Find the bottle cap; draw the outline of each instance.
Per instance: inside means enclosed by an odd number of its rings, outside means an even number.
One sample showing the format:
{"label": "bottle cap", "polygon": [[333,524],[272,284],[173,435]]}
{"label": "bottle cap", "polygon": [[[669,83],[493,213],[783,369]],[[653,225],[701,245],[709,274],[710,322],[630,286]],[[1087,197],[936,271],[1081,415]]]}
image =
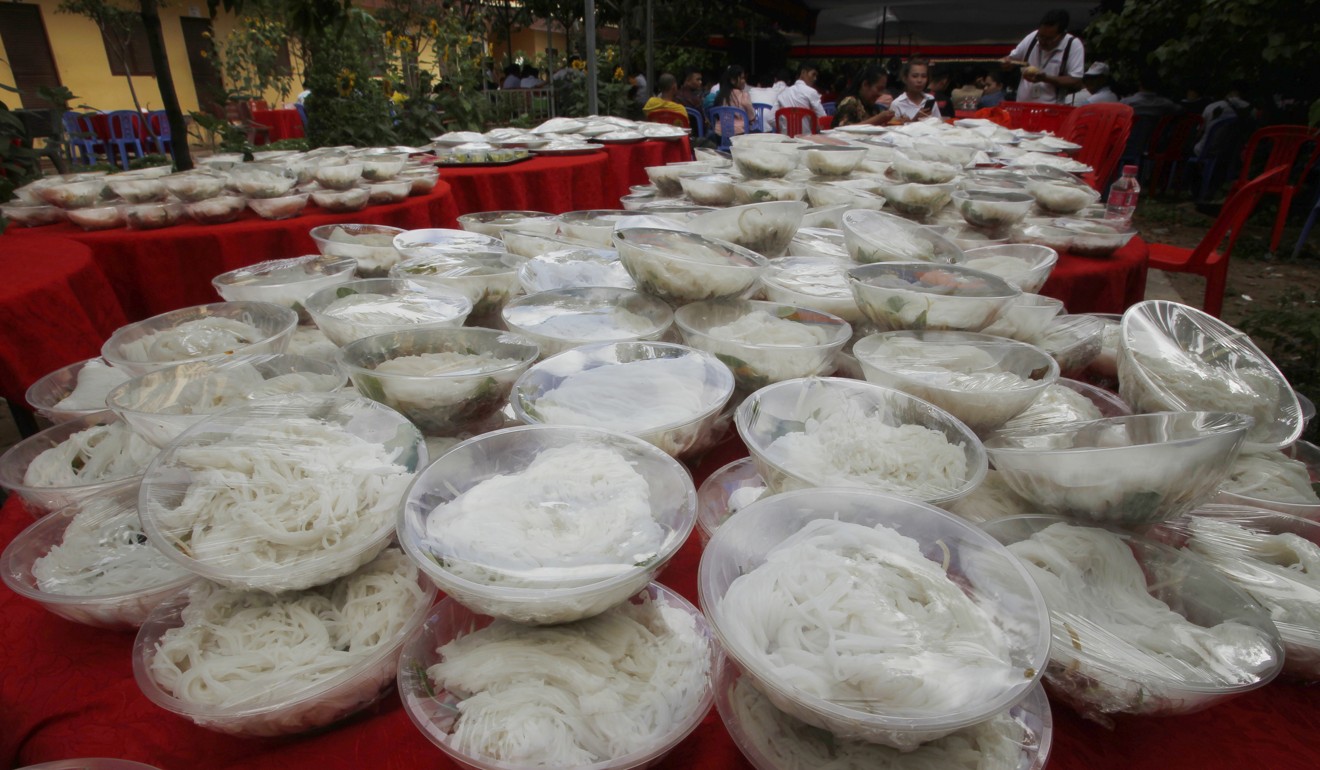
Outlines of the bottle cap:
{"label": "bottle cap", "polygon": [[1122,171],[1123,175],[1136,175],[1138,171],[1138,166],[1134,165],[1124,165]]}

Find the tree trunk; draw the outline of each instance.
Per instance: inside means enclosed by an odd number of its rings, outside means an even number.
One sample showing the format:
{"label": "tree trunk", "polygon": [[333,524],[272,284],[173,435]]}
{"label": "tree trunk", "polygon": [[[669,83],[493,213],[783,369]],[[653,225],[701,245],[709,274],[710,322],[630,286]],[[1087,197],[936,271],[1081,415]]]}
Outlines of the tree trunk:
{"label": "tree trunk", "polygon": [[160,92],[170,128],[172,156],[176,170],[183,171],[192,169],[193,165],[187,141],[187,129],[177,95],[164,45],[158,0],[140,0],[141,17],[143,21]]}

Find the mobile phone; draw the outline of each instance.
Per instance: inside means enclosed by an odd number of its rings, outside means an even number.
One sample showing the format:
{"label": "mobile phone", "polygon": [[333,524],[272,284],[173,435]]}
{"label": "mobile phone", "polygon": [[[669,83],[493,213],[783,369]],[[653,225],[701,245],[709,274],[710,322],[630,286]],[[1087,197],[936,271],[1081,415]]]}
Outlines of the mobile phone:
{"label": "mobile phone", "polygon": [[935,105],[937,101],[933,98],[928,98],[925,102],[921,108],[921,111],[930,111]]}

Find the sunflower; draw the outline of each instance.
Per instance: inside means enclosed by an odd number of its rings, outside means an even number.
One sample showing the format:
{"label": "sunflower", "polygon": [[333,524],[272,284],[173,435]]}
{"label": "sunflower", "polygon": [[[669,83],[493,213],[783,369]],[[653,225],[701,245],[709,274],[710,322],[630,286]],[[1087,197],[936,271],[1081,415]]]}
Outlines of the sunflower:
{"label": "sunflower", "polygon": [[344,97],[350,96],[356,87],[356,74],[348,69],[342,69],[337,82],[339,94]]}
{"label": "sunflower", "polygon": [[625,72],[621,66],[617,66],[614,71],[613,76],[613,80],[616,82],[621,82],[625,76]]}

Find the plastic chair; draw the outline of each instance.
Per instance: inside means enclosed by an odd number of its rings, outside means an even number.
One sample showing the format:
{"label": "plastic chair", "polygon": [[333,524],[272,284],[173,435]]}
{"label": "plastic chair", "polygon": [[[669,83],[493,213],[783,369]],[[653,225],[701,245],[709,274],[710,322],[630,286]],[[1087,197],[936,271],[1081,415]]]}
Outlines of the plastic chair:
{"label": "plastic chair", "polygon": [[305,104],[299,103],[294,105],[299,116],[302,127],[303,128],[304,136],[308,135],[308,119]]}
{"label": "plastic chair", "polygon": [[[1206,280],[1206,290],[1203,302],[1204,311],[1218,318],[1221,313],[1228,272],[1230,254],[1243,225],[1259,201],[1262,194],[1280,179],[1286,177],[1287,169],[1277,168],[1260,176],[1243,186],[1230,196],[1210,229],[1197,246],[1193,249],[1158,243],[1149,243],[1150,254],[1148,267],[1168,271],[1202,275]],[[1228,239],[1226,249],[1217,250],[1226,237]]]}
{"label": "plastic chair", "polygon": [[[1298,125],[1278,125],[1258,129],[1251,136],[1242,156],[1240,176],[1230,190],[1230,195],[1248,183],[1255,164],[1256,157],[1263,145],[1269,148],[1261,172],[1281,167],[1288,170],[1264,193],[1280,195],[1279,209],[1271,236],[1270,247],[1271,254],[1277,250],[1293,197],[1298,187],[1302,185],[1320,155],[1320,133],[1306,126]],[[1298,168],[1299,172],[1295,181],[1291,178],[1293,168]],[[1309,154],[1304,150],[1309,143]],[[1298,158],[1304,159],[1298,167]]]}
{"label": "plastic chair", "polygon": [[813,110],[802,108],[782,107],[777,109],[774,121],[775,133],[783,133],[790,137],[795,137],[803,133],[815,134],[820,132],[817,117]]}
{"label": "plastic chair", "polygon": [[1320,216],[1320,194],[1318,194],[1315,202],[1298,238],[1292,253],[1294,260],[1300,255],[1303,245],[1307,242],[1312,228],[1318,216]]}
{"label": "plastic chair", "polygon": [[694,137],[698,138],[706,136],[705,122],[702,117],[701,112],[690,107],[685,107],[688,118],[689,126],[691,127]]}
{"label": "plastic chair", "polygon": [[753,103],[754,114],[753,115],[753,122],[749,132],[759,133],[763,133],[767,131],[767,116],[771,116],[771,121],[775,110],[774,105],[763,103]]}
{"label": "plastic chair", "polygon": [[98,136],[91,118],[91,113],[82,113],[74,111],[65,111],[62,121],[67,140],[68,156],[71,163],[75,160],[75,155],[80,156],[81,162],[89,166],[97,162],[101,153],[106,152],[105,145]]}
{"label": "plastic chair", "polygon": [[1147,185],[1152,192],[1166,189],[1170,180],[1176,177],[1180,165],[1184,164],[1190,154],[1194,138],[1203,121],[1201,115],[1194,113],[1186,113],[1167,117],[1156,130],[1143,160],[1149,163],[1150,170]]}
{"label": "plastic chair", "polygon": [[1098,191],[1103,192],[1109,183],[1126,144],[1133,123],[1133,111],[1130,106],[1119,103],[1102,103],[1074,108],[1060,129],[1059,136],[1083,146],[1075,156],[1077,160],[1092,167],[1092,172],[1083,176],[1083,180]]}
{"label": "plastic chair", "polygon": [[661,123],[678,126],[689,130],[691,126],[687,115],[680,115],[676,112],[669,110],[655,110],[646,115],[647,121]]}
{"label": "plastic chair", "polygon": [[1212,121],[1207,127],[1200,151],[1192,155],[1187,162],[1187,169],[1197,168],[1200,178],[1200,186],[1196,196],[1197,201],[1207,201],[1222,182],[1222,180],[1236,175],[1236,169],[1228,168],[1239,159],[1238,148],[1244,144],[1250,132],[1251,123],[1247,118],[1233,116]]}
{"label": "plastic chair", "polygon": [[751,125],[746,112],[741,108],[729,105],[712,107],[710,111],[713,131],[715,124],[719,126],[720,143],[717,150],[723,152],[728,151],[731,146],[731,139],[736,133],[736,120],[740,117],[744,120],[744,132]]}
{"label": "plastic chair", "polygon": [[237,102],[230,102],[225,105],[225,117],[230,124],[244,130],[248,143],[254,145],[267,144],[270,140],[271,127],[264,124],[257,123],[252,117],[252,113],[248,102],[241,101]]}
{"label": "plastic chair", "polygon": [[1062,126],[1066,119],[1077,109],[1072,106],[1037,102],[1005,102],[1000,103],[1000,108],[1007,112],[1013,120],[1013,127],[1033,132],[1048,131],[1062,135]]}
{"label": "plastic chair", "polygon": [[107,140],[108,155],[112,164],[116,162],[114,156],[117,150],[125,170],[129,170],[129,152],[131,151],[139,158],[144,157],[146,152],[138,135],[142,115],[132,110],[117,110],[107,114],[109,133]]}
{"label": "plastic chair", "polygon": [[167,112],[162,110],[148,112],[148,124],[151,129],[152,135],[149,139],[150,143],[154,144],[155,149],[159,154],[168,155],[172,154],[172,134]]}
{"label": "plastic chair", "polygon": [[826,116],[832,116],[836,114],[837,103],[834,101],[830,101],[821,103]]}

